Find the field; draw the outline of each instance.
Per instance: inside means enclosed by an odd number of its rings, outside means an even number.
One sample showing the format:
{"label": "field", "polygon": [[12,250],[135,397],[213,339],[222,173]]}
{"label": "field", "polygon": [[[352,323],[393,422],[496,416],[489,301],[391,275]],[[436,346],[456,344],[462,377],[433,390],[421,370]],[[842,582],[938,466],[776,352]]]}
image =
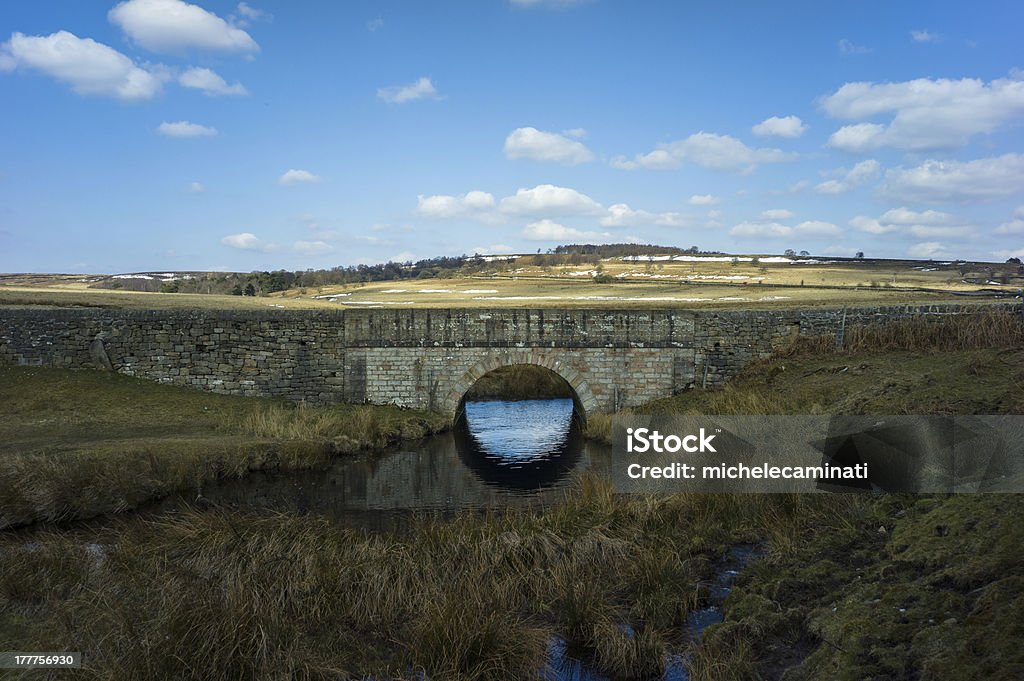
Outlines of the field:
{"label": "field", "polygon": [[1024,284],[1016,265],[975,263],[880,260],[832,260],[757,256],[652,256],[637,260],[607,258],[582,265],[547,265],[543,256],[522,256],[514,260],[492,262],[483,273],[439,279],[405,279],[330,286],[301,287],[254,297],[187,293],[151,293],[96,288],[92,285],[111,278],[103,275],[0,275],[0,305],[59,305],[148,308],[295,309],[338,309],[368,307],[586,307],[590,308],[655,307],[749,308],[851,304],[873,305],[960,300],[966,294],[1015,295]]}
{"label": "field", "polygon": [[[96,538],[81,528],[0,534],[0,648],[12,650],[82,650],[92,663],[82,679],[403,678],[490,679],[531,678],[555,635],[595,669],[621,680],[658,677],[670,655],[688,654],[693,681],[751,681],[784,677],[786,681],[914,678],[922,681],[1016,679],[1023,673],[1024,565],[1020,555],[1024,501],[1020,495],[614,495],[607,481],[584,476],[562,502],[539,508],[418,519],[398,534],[364,534],[312,516],[207,509],[147,521],[126,515]],[[35,476],[36,497],[86,502],[98,491],[109,499],[144,488],[154,467],[151,450],[132,450],[133,442],[180,436],[304,440],[353,432],[360,420],[351,413],[302,412],[268,402],[200,394],[104,373],[11,368],[0,383],[4,438],[15,447],[3,464]],[[850,333],[846,350],[808,340],[752,367],[723,392],[690,391],[646,406],[656,413],[1023,413],[1024,378],[1020,321],[1003,314],[985,322],[953,319],[931,325],[897,324]],[[724,552],[738,543],[756,543],[761,556],[741,576],[724,605],[725,621],[708,629],[699,649],[686,642],[682,627],[690,611],[708,604],[708,585]],[[15,476],[0,508],[12,508],[25,478]],[[416,413],[409,424],[388,429],[395,438],[425,426]],[[93,452],[92,464],[71,475],[78,450]],[[114,457],[101,443],[121,437],[128,455]],[[203,470],[203,457],[179,459],[175,466]]]}

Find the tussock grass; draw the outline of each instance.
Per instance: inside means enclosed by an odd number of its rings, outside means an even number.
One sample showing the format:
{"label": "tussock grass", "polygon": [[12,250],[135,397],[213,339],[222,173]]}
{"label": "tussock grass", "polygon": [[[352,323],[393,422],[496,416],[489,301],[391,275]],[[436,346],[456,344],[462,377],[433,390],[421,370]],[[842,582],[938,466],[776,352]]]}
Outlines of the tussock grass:
{"label": "tussock grass", "polygon": [[[763,536],[767,523],[831,522],[862,501],[851,498],[836,499],[808,515],[813,500],[800,505],[781,497],[682,495],[667,497],[617,497],[606,480],[587,476],[560,502],[546,509],[461,514],[450,520],[421,516],[401,535],[368,535],[343,529],[325,519],[287,514],[248,515],[212,510],[158,520],[126,522],[114,530],[99,560],[65,535],[47,534],[36,538],[37,549],[26,550],[16,539],[0,541],[0,644],[10,649],[82,649],[89,661],[88,679],[235,679],[408,677],[418,669],[435,679],[530,679],[542,668],[547,644],[555,634],[598,669],[616,678],[643,678],[660,674],[667,654],[685,645],[682,626],[688,613],[704,601],[704,583],[714,574],[716,560],[730,544]],[[16,623],[33,619],[39,626],[23,628]]]}

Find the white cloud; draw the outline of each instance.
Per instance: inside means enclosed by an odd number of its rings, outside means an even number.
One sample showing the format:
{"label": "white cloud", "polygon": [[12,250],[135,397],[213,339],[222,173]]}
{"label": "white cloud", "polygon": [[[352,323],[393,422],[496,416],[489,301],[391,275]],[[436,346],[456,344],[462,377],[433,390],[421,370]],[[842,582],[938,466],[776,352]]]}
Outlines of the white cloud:
{"label": "white cloud", "polygon": [[491,193],[475,190],[459,196],[446,195],[418,196],[416,212],[420,216],[433,219],[444,219],[465,218],[487,223],[496,223],[502,221],[501,217],[494,214],[496,202]]}
{"label": "white cloud", "polygon": [[763,219],[771,221],[774,220],[779,220],[790,219],[796,215],[791,211],[786,209],[769,209],[761,212],[760,217]]}
{"label": "white cloud", "polygon": [[1017,207],[1013,214],[1013,219],[1000,225],[994,230],[996,234],[1024,234],[1024,205]]}
{"label": "white cloud", "polygon": [[321,181],[320,177],[306,170],[300,169],[289,169],[278,178],[278,183],[282,185],[291,185],[303,183],[315,183]]}
{"label": "white cloud", "polygon": [[1015,250],[1005,249],[993,251],[993,255],[1001,259],[1007,259],[1012,257],[1024,259],[1024,248]]}
{"label": "white cloud", "polygon": [[587,135],[587,131],[583,128],[574,128],[563,131],[562,134],[566,136],[577,139],[584,139]]}
{"label": "white cloud", "polygon": [[542,184],[530,189],[519,188],[514,196],[506,197],[501,200],[499,208],[502,213],[513,215],[575,215],[598,214],[602,211],[601,205],[588,196],[573,189],[546,184]]}
{"label": "white cloud", "polygon": [[206,187],[202,183],[198,182],[192,182],[189,186],[189,193],[197,194],[206,192]]}
{"label": "white cloud", "polygon": [[709,194],[707,195],[693,195],[687,200],[690,205],[704,206],[711,205],[716,205],[720,202],[719,198]]}
{"label": "white cloud", "polygon": [[218,131],[214,128],[186,121],[179,121],[177,122],[163,122],[157,127],[157,132],[162,135],[172,137],[186,138],[199,137],[208,137],[217,135]]}
{"label": "white cloud", "polygon": [[842,127],[830,136],[827,145],[835,149],[857,153],[873,150],[884,145],[885,141],[886,126],[879,124],[863,123]]}
{"label": "white cloud", "polygon": [[866,160],[856,164],[853,168],[848,171],[844,168],[834,171],[842,176],[837,180],[830,180],[819,184],[814,188],[818,193],[827,194],[837,194],[844,193],[862,185],[876,178],[880,171],[880,164],[875,160]]}
{"label": "white cloud", "polygon": [[945,245],[939,242],[923,242],[915,244],[909,247],[907,252],[910,257],[922,259],[930,259],[938,257],[943,257],[948,256],[949,252]]}
{"label": "white cloud", "polygon": [[732,227],[729,232],[729,236],[740,237],[765,237],[778,238],[791,236],[794,233],[791,227],[775,222],[743,222]]}
{"label": "white cloud", "polygon": [[768,222],[744,222],[736,225],[730,229],[729,235],[736,237],[756,237],[779,238],[798,236],[814,237],[819,236],[834,236],[839,235],[843,232],[838,226],[832,223],[821,221],[803,221],[793,228],[775,221]]}
{"label": "white cloud", "polygon": [[844,55],[852,55],[867,54],[873,52],[872,48],[865,46],[856,44],[847,39],[843,38],[838,41],[837,45],[840,53]]}
{"label": "white cloud", "polygon": [[686,139],[659,145],[658,148],[646,154],[638,155],[631,161],[619,156],[611,160],[611,166],[622,169],[631,170],[639,168],[656,169],[670,169],[678,167],[685,159],[705,168],[722,171],[750,172],[760,163],[777,163],[795,159],[797,155],[777,149],[749,147],[734,137],[712,133],[700,132],[691,135]]}
{"label": "white cloud", "polygon": [[421,77],[414,83],[402,86],[394,86],[377,89],[377,97],[385,101],[393,103],[403,103],[427,98],[438,99],[439,95],[430,78],[426,77]]}
{"label": "white cloud", "polygon": [[1024,154],[1009,153],[1001,156],[984,158],[966,162],[929,160],[916,167],[891,169],[886,172],[883,193],[891,197],[907,201],[963,202],[987,200],[1008,197],[1019,194],[1024,184]]}
{"label": "white cloud", "polygon": [[795,235],[806,235],[810,236],[819,235],[826,235],[833,236],[841,234],[842,230],[835,224],[823,221],[813,221],[805,221],[798,224],[793,231]]}
{"label": "white cloud", "polygon": [[884,224],[877,219],[864,216],[857,216],[849,221],[850,225],[861,231],[872,234],[884,234],[893,232],[900,229],[899,225],[888,223]]}
{"label": "white cloud", "polygon": [[161,53],[178,53],[191,49],[209,50],[227,52],[255,52],[259,50],[259,46],[246,31],[231,25],[215,14],[182,0],[128,0],[118,4],[108,12],[108,19],[117,25],[137,44],[150,51]]}
{"label": "white cloud", "polygon": [[196,67],[191,67],[184,72],[178,77],[178,81],[183,87],[198,89],[211,96],[222,95],[245,95],[249,94],[245,87],[239,82],[229,85],[224,79],[211,69]]}
{"label": "white cloud", "polygon": [[888,210],[879,220],[889,223],[899,225],[947,225],[956,223],[956,218],[951,214],[930,209],[918,212],[904,207]]}
{"label": "white cloud", "polygon": [[219,242],[223,245],[242,250],[250,250],[267,252],[275,249],[275,246],[258,238],[252,233],[247,232],[224,236]]}
{"label": "white cloud", "polygon": [[586,146],[579,142],[558,134],[539,130],[532,127],[524,127],[513,130],[505,140],[504,149],[507,159],[528,159],[561,163],[565,165],[576,165],[594,160],[594,155]]}
{"label": "white cloud", "polygon": [[253,21],[258,21],[269,16],[267,12],[253,7],[245,2],[239,2],[237,6],[237,10],[240,15],[246,19]]}
{"label": "white cloud", "polygon": [[310,256],[322,255],[333,251],[334,247],[324,241],[306,241],[300,240],[293,243],[293,250],[301,255]]}
{"label": "white cloud", "polygon": [[921,78],[915,80],[892,83],[857,82],[845,84],[835,92],[820,99],[820,106],[833,118],[858,121],[888,114],[894,116],[888,124],[860,123],[843,127],[830,137],[829,146],[845,151],[862,152],[884,146],[917,151],[954,148],[966,145],[972,136],[991,132],[1024,116],[1024,80],[998,79],[986,83],[982,80],[965,78],[958,80]]}
{"label": "white cloud", "polygon": [[910,31],[911,38],[914,42],[925,43],[937,43],[942,41],[943,37],[942,35],[932,31],[921,29],[923,30],[914,30]]}
{"label": "white cloud", "polygon": [[679,213],[671,212],[654,213],[644,210],[634,210],[626,203],[612,204],[608,209],[608,214],[600,219],[600,225],[606,227],[619,227],[643,225],[654,225],[672,227],[682,227],[688,224],[687,219]]}
{"label": "white cloud", "polygon": [[367,30],[371,32],[375,32],[380,29],[384,27],[384,21],[380,16],[371,20],[366,23]]}
{"label": "white cloud", "polygon": [[63,29],[48,36],[28,36],[15,32],[8,41],[0,45],[0,69],[7,70],[26,68],[37,70],[70,85],[76,93],[88,95],[105,95],[128,101],[152,99],[161,92],[163,78],[162,74],[139,67],[130,58],[108,46],[87,38],[81,38]]}
{"label": "white cloud", "polygon": [[783,117],[778,117],[774,116],[767,119],[756,125],[752,129],[753,133],[760,136],[774,136],[786,138],[798,138],[805,132],[808,126],[802,122],[800,118],[794,115]]}
{"label": "white cloud", "polygon": [[916,211],[903,207],[887,210],[880,218],[872,218],[865,216],[858,216],[850,220],[850,225],[861,231],[877,235],[899,232],[921,239],[934,238],[958,238],[970,236],[974,233],[974,227],[964,223],[955,216],[945,212],[933,210]]}
{"label": "white cloud", "polygon": [[608,233],[588,232],[565,226],[548,219],[543,219],[526,225],[522,234],[524,238],[537,241],[577,240],[600,241],[608,240],[612,235]]}

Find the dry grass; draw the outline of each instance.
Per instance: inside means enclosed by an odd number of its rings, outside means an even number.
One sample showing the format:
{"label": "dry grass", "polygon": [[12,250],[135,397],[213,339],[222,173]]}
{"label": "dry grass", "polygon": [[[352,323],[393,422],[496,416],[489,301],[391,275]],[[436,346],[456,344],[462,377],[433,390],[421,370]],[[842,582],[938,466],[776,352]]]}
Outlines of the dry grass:
{"label": "dry grass", "polygon": [[446,419],[437,414],[387,407],[341,405],[333,407],[305,407],[279,400],[215,395],[104,372],[49,369],[34,367],[0,367],[0,441],[5,442],[0,466],[0,529],[39,521],[61,521],[123,511],[172,493],[196,491],[206,482],[222,477],[238,477],[254,470],[292,470],[326,465],[334,455],[364,448],[381,448],[406,439],[420,438],[447,427]]}
{"label": "dry grass", "polygon": [[[686,495],[656,498],[615,496],[608,482],[588,477],[561,503],[546,510],[461,515],[449,522],[424,517],[400,536],[362,535],[317,518],[282,515],[244,516],[220,512],[194,512],[160,521],[129,522],[113,532],[99,560],[65,535],[36,536],[33,550],[9,540],[0,546],[0,645],[10,649],[82,649],[89,662],[88,679],[313,679],[405,676],[420,669],[430,678],[463,679],[531,678],[542,666],[548,640],[557,633],[598,669],[616,678],[644,678],[661,673],[667,651],[681,651],[685,615],[703,599],[701,582],[714,572],[714,560],[729,544],[763,535],[766,520],[803,526],[810,501],[798,506],[781,497]],[[815,523],[846,516],[862,501],[838,497],[817,510]],[[33,621],[32,627],[10,628],[17,621]]]}

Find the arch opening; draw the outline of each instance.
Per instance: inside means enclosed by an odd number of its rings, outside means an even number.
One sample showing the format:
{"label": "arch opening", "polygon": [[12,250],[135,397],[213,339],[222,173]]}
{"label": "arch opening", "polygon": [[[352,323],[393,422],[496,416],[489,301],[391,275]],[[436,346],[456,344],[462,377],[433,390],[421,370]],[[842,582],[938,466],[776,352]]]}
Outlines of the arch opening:
{"label": "arch opening", "polygon": [[565,376],[551,368],[537,364],[523,362],[495,366],[476,376],[458,399],[454,417],[454,434],[460,459],[486,483],[516,490],[531,491],[557,483],[575,467],[582,454],[586,409],[578,391]]}

